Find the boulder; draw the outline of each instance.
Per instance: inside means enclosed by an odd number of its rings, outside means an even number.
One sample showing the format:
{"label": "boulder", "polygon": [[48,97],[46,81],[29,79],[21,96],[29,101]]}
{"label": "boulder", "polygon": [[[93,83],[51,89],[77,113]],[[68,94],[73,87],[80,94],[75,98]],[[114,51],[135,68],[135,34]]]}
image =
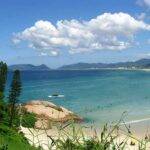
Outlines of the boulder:
{"label": "boulder", "polygon": [[58,106],[54,104],[51,102],[46,101],[42,100],[34,100],[27,103],[23,106],[26,110],[28,112],[36,114],[37,118],[37,121],[35,125],[36,128],[51,128],[50,122],[57,122],[64,123],[69,121],[72,120],[76,122],[81,122],[83,119],[79,117],[79,116],[75,114],[71,111],[61,106]]}

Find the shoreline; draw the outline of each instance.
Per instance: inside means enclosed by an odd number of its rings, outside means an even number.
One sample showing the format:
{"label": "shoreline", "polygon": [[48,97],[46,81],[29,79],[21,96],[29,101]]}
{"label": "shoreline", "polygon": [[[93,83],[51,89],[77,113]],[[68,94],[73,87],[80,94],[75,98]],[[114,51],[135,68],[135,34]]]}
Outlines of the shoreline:
{"label": "shoreline", "polygon": [[[98,124],[98,127],[100,123],[88,123],[83,120],[85,119],[80,116],[62,106],[55,105],[55,104],[49,101],[45,100],[33,100],[28,102],[25,104],[24,102],[23,107],[28,111],[26,112],[35,113],[37,116],[37,118],[40,117],[38,118],[42,117],[42,120],[47,119],[45,120],[49,119],[53,122],[58,122],[63,123],[68,122],[68,121],[73,119],[76,123],[81,123],[82,125],[91,126],[95,125],[95,128]],[[140,119],[132,119],[134,120],[125,121],[119,124],[120,125],[125,125],[123,124],[130,125],[138,124],[146,122],[150,122],[150,117],[144,118],[144,117]],[[101,128],[104,124],[105,126],[105,123],[101,123]]]}
{"label": "shoreline", "polygon": [[145,118],[136,120],[126,121],[125,123],[121,123],[120,125],[125,124],[134,124],[147,121],[150,121],[150,118]]}
{"label": "shoreline", "polygon": [[150,71],[150,68],[130,68],[120,67],[118,68],[94,68],[80,69],[59,69],[49,70],[52,71],[87,71],[90,70],[88,71],[97,70],[123,70],[136,71]]}
{"label": "shoreline", "polygon": [[78,116],[78,115],[71,111],[61,106],[56,105],[53,103],[48,101],[42,100],[32,100],[23,105],[23,109],[30,113],[34,113],[36,115],[36,119],[37,119],[35,123],[35,127],[41,129],[41,128],[45,128],[47,129],[51,128],[51,127],[53,123],[63,123],[67,122],[71,120],[75,122],[82,122],[83,120],[84,119]]}
{"label": "shoreline", "polygon": [[[21,72],[45,72],[60,71],[86,71],[90,70],[88,71],[97,70],[122,70],[137,71],[150,71],[150,68],[125,68],[122,67],[118,68],[94,68],[80,69],[58,69],[44,70],[21,70]],[[13,72],[13,70],[8,70],[9,72]]]}
{"label": "shoreline", "polygon": [[[24,135],[26,137],[30,144],[36,146],[36,147],[41,146],[44,150],[48,150],[47,145],[52,143],[52,139],[59,139],[60,134],[61,135],[63,139],[67,139],[67,137],[71,138],[73,137],[73,133],[72,129],[73,126],[71,126],[66,123],[67,124],[62,124],[61,119],[58,117],[64,117],[68,113],[75,114],[61,106],[57,106],[54,104],[50,102],[46,101],[34,101],[36,100],[29,102],[25,105],[28,106],[28,111],[36,113],[35,112],[40,116],[45,114],[47,116],[44,118],[50,117],[51,120],[53,115],[54,118],[56,122],[56,118],[58,118],[61,120],[57,121],[61,123],[59,124],[52,124],[54,125],[50,127],[52,128],[46,128],[45,125],[43,129],[42,126],[38,128],[27,128],[20,126],[20,130]],[[126,123],[119,123],[118,126],[120,131],[116,141],[117,142],[124,139],[128,135],[128,131],[131,131],[132,134],[129,137],[127,146],[132,150],[132,148],[134,149],[138,147],[138,143],[131,147],[130,142],[134,139],[141,140],[146,138],[144,137],[149,137],[150,131],[150,118],[142,118],[144,119],[140,119],[124,122]],[[86,139],[90,139],[96,136],[100,137],[103,130],[102,127],[98,127],[93,125],[89,125],[89,126],[83,122],[82,124],[74,124],[74,125],[75,132],[79,131],[84,134],[84,135]],[[110,124],[109,129],[110,130],[114,126],[116,125]],[[63,111],[66,112],[60,115]],[[60,127],[62,128],[61,132],[60,131]],[[66,137],[66,132],[68,134],[67,135]],[[65,131],[65,135],[62,134],[64,134]],[[41,119],[40,122],[42,121]]]}
{"label": "shoreline", "polygon": [[[67,139],[67,138],[69,134],[69,138],[72,138],[73,133],[72,128],[67,127],[67,128],[64,129],[62,133],[59,131],[57,127],[55,127],[51,129],[46,130],[42,130],[30,128],[30,129],[22,127],[21,128],[21,132],[23,132],[25,136],[28,140],[31,145],[35,145],[37,147],[40,145],[44,150],[48,150],[48,147],[46,147],[52,143],[52,140],[50,139],[59,139],[60,134],[63,138],[63,139]],[[120,126],[120,128],[118,136],[115,140],[116,143],[119,143],[128,137],[127,144],[126,146],[131,150],[135,150],[138,149],[138,140],[142,140],[146,138],[144,137],[149,137],[150,125],[150,120],[147,122],[143,121],[142,123],[140,122],[130,125],[130,127],[128,126],[131,132],[130,136],[125,126]],[[84,138],[88,140],[97,136],[100,140],[102,129],[103,128],[98,128],[90,127],[90,126],[87,128],[82,128],[82,131],[84,135]],[[80,125],[75,125],[75,130],[76,132],[80,131]],[[131,142],[133,142],[136,144],[132,145],[131,146]],[[150,149],[150,145],[148,145],[149,147]],[[64,133],[65,131],[65,135]],[[82,139],[81,140],[82,142]],[[40,143],[39,142],[40,140]]]}

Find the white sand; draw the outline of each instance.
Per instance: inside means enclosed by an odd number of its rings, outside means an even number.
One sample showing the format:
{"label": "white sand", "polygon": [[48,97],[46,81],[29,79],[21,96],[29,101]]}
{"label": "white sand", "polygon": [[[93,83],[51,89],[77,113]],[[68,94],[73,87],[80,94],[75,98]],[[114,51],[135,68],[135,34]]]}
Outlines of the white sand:
{"label": "white sand", "polygon": [[[67,136],[72,137],[72,128],[65,128],[62,133],[57,129],[59,128],[53,127],[52,129],[44,130],[32,129],[21,127],[21,132],[23,132],[25,136],[29,141],[31,145],[33,145],[37,147],[40,146],[45,150],[49,150],[53,149],[50,147],[53,139],[58,139],[58,137],[63,137],[60,139],[67,139]],[[150,140],[150,135],[148,134],[150,129],[150,120],[148,119],[142,119],[142,121],[137,120],[137,121],[128,122],[127,125],[128,127],[130,124],[130,128],[132,132],[132,137],[130,134],[131,138],[126,135],[128,131],[124,128],[126,127],[122,125],[120,128],[119,135],[115,141],[118,145],[119,144],[124,141],[124,143],[127,137],[128,137],[127,144],[125,148],[125,150],[138,150],[138,144],[139,144],[137,140],[140,139],[140,140],[145,138],[146,135]],[[60,120],[71,114],[73,114],[74,113],[62,107],[59,107],[52,103],[44,101],[33,101],[28,103],[24,106],[29,112],[33,112],[40,116],[44,116],[45,118],[60,119]],[[96,135],[99,137],[101,132],[97,130],[97,135],[93,128],[83,128],[82,131],[86,139],[89,139],[95,137]],[[79,133],[81,133],[81,126],[76,125],[75,128],[76,134],[77,132],[80,137]],[[145,150],[150,150],[150,143],[147,144],[147,149]],[[135,145],[131,146],[131,142],[135,143]],[[82,139],[81,137],[81,141],[82,143]],[[54,149],[56,148],[54,147],[52,148]]]}
{"label": "white sand", "polygon": [[[37,146],[37,147],[40,146],[45,150],[49,150],[53,149],[50,147],[52,140],[48,137],[51,137],[55,139],[58,139],[59,136],[57,136],[61,134],[60,133],[57,129],[56,127],[52,129],[46,130],[40,130],[30,129],[22,127],[21,126],[21,131],[23,132],[25,136],[30,142],[30,144]],[[114,141],[118,144],[119,144],[126,141],[127,143],[125,149],[126,150],[138,150],[138,140],[144,139],[145,134],[142,128],[142,131],[140,127],[147,127],[140,124],[137,125],[133,126],[134,131],[132,135],[133,136],[128,137],[127,132],[121,131],[120,130],[118,138]],[[94,131],[94,129],[90,129],[90,128],[85,129],[83,128],[82,130],[84,135],[86,139],[90,139],[92,136],[92,138],[96,136],[96,134],[99,138],[100,135],[100,132],[97,132],[97,134]],[[68,137],[66,136],[72,137],[72,130],[68,129],[66,129],[64,130],[67,135],[66,135],[62,132],[61,136],[62,135],[64,135],[63,138],[65,139]],[[145,150],[149,150],[150,148],[150,143],[147,144],[147,149]],[[76,129],[76,133],[82,129],[77,127]],[[135,145],[131,146],[131,142],[135,143]],[[135,131],[138,133],[136,134],[135,135]],[[123,130],[125,129],[123,128],[122,128]],[[137,132],[137,131],[141,131],[139,132]],[[55,147],[52,148],[55,149]],[[80,134],[79,136],[81,136]]]}

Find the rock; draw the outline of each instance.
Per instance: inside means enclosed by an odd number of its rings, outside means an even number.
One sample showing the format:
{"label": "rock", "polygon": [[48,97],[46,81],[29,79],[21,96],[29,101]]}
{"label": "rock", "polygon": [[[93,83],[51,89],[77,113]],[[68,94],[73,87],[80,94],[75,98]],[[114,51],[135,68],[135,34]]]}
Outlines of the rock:
{"label": "rock", "polygon": [[38,129],[52,129],[52,124],[50,120],[43,118],[38,118],[35,124],[35,128]]}
{"label": "rock", "polygon": [[36,125],[35,123],[36,128],[51,128],[50,122],[58,122],[62,123],[66,122],[70,120],[72,120],[76,122],[81,122],[83,119],[78,116],[72,112],[65,108],[60,106],[56,106],[56,105],[52,103],[47,101],[38,100],[34,100],[25,104],[24,107],[25,108],[27,112],[31,112],[36,114],[37,118],[37,120]]}

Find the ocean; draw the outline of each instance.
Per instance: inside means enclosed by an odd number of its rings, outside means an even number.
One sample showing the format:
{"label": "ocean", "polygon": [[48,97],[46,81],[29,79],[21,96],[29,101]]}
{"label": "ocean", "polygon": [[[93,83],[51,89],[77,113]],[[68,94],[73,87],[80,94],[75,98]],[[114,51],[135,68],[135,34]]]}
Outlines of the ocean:
{"label": "ocean", "polygon": [[[150,72],[146,71],[120,70],[78,70],[66,71],[60,70],[62,71],[51,71],[31,72],[29,71],[21,72],[22,84],[22,93],[20,99],[21,102],[26,102],[32,100],[41,100],[41,99],[50,101],[56,104],[60,105],[69,109],[76,113],[85,119],[85,123],[90,124],[94,124],[100,126],[106,123],[116,123],[121,117],[124,112],[123,119],[126,122],[136,122],[142,120],[146,120],[150,118]],[[55,93],[61,94],[65,96],[62,98],[49,98],[48,96]],[[12,76],[12,72],[9,72],[7,85],[6,92],[8,89]]]}

